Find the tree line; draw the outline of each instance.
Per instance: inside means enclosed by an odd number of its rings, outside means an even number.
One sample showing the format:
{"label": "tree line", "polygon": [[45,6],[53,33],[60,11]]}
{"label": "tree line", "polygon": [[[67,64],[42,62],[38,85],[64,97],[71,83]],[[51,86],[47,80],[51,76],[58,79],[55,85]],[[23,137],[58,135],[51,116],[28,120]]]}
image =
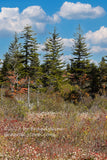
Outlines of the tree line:
{"label": "tree line", "polygon": [[14,92],[15,91],[19,91],[19,88],[28,88],[29,85],[34,91],[45,92],[49,90],[55,92],[59,92],[64,99],[76,102],[80,101],[82,97],[86,96],[90,96],[94,98],[96,94],[107,96],[107,56],[103,57],[101,61],[97,67],[94,63],[91,63],[89,59],[91,55],[86,43],[86,39],[83,35],[80,25],[79,25],[74,37],[74,44],[71,53],[72,57],[69,64],[66,64],[60,59],[63,54],[63,43],[61,38],[57,32],[55,27],[53,33],[50,33],[50,37],[46,39],[44,46],[44,59],[42,65],[40,62],[39,55],[38,51],[39,45],[37,41],[36,33],[33,31],[31,26],[25,26],[20,37],[19,38],[16,32],[12,42],[11,42],[7,53],[5,53],[4,58],[0,72],[0,84],[6,87],[10,87],[9,89]]}

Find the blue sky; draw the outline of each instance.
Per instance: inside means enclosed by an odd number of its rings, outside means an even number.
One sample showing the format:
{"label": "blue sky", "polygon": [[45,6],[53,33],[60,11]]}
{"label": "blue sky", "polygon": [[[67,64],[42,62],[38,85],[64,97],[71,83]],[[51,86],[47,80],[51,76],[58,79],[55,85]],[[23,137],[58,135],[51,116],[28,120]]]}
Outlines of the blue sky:
{"label": "blue sky", "polygon": [[14,0],[16,1],[8,0],[1,0],[0,3],[0,58],[2,59],[7,50],[8,52],[8,48],[10,43],[13,39],[14,33],[16,32],[20,33],[23,29],[23,27],[27,24],[32,26],[34,31],[37,33],[37,38],[39,43],[41,43],[39,51],[43,56],[43,52],[41,52],[41,48],[42,48],[45,41],[49,36],[48,32],[53,32],[54,27],[56,26],[57,31],[62,39],[64,44],[64,55],[62,58],[63,60],[67,60],[72,56],[71,52],[71,48],[73,43],[73,35],[76,31],[78,24],[80,24],[82,28],[87,41],[87,44],[90,49],[90,51],[92,55],[91,59],[95,62],[100,62],[102,56],[103,56],[107,55],[107,1],[105,0],[79,0],[81,1],[73,0],[66,1],[62,0],[29,0]]}

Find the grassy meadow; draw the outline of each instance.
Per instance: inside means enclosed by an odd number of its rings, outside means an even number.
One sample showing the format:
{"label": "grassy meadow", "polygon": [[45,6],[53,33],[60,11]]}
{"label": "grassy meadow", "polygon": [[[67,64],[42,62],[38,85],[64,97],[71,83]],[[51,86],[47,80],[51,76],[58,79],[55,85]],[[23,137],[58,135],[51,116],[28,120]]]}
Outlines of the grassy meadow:
{"label": "grassy meadow", "polygon": [[1,101],[0,114],[0,159],[3,160],[48,160],[94,160],[106,160],[107,158],[107,98],[98,96],[93,100],[89,98],[84,99],[83,103],[74,104],[63,100],[60,96],[54,93],[52,94],[39,94],[33,93],[30,97],[30,109],[27,105],[27,100],[25,95],[19,95],[15,98],[8,98],[2,97]]}

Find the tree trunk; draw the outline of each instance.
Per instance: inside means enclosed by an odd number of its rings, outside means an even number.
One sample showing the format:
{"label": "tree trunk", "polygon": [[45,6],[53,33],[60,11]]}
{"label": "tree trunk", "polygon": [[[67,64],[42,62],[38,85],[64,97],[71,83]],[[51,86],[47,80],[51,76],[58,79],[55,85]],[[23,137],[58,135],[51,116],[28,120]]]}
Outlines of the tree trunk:
{"label": "tree trunk", "polygon": [[28,78],[28,93],[27,97],[28,101],[28,108],[30,108],[30,78]]}

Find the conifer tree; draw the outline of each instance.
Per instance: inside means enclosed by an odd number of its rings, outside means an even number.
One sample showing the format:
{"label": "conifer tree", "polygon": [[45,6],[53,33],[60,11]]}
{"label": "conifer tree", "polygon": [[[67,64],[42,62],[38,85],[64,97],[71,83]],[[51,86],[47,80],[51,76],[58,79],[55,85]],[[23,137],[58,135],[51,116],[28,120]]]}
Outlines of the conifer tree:
{"label": "conifer tree", "polygon": [[89,78],[89,82],[88,91],[92,97],[93,99],[95,96],[95,94],[99,92],[100,87],[100,83],[99,79],[100,81],[100,76],[99,67],[97,66],[93,63],[91,63],[89,69],[89,73],[88,74]]}
{"label": "conifer tree", "polygon": [[6,78],[9,71],[10,70],[12,70],[12,64],[10,62],[11,60],[10,55],[7,51],[6,54],[5,53],[4,58],[1,70],[1,79],[2,81],[6,81],[8,79]]}
{"label": "conifer tree", "polygon": [[44,71],[45,73],[44,78],[44,82],[45,86],[55,87],[53,88],[58,89],[58,85],[60,84],[62,80],[62,76],[64,63],[62,63],[61,59],[60,59],[63,54],[61,53],[63,49],[63,46],[62,39],[60,38],[58,33],[56,33],[56,28],[54,28],[54,32],[52,33],[50,33],[51,37],[47,39],[45,45],[45,49],[43,49],[47,52],[46,53],[44,57],[45,58],[44,63]]}
{"label": "conifer tree", "polygon": [[10,43],[9,49],[10,61],[12,65],[12,71],[16,72],[14,73],[18,75],[19,75],[20,70],[21,72],[21,67],[22,67],[20,62],[21,52],[21,43],[19,43],[19,39],[17,33],[15,33],[13,42]]}
{"label": "conifer tree", "polygon": [[30,59],[31,63],[30,61],[30,76],[32,80],[33,80],[35,85],[32,87],[38,88],[40,88],[38,87],[42,84],[41,80],[42,76],[42,70],[40,65],[39,54],[37,52],[38,47],[37,49],[37,43],[34,42],[36,41],[32,42],[33,45],[34,43],[34,47],[32,44]]}
{"label": "conifer tree", "polygon": [[39,64],[39,60],[38,56],[39,54],[37,53],[38,45],[36,37],[35,38],[36,33],[34,33],[31,26],[26,26],[23,31],[21,39],[22,38],[24,42],[22,49],[21,62],[23,64],[23,68],[22,72],[23,70],[22,74],[26,77],[26,76],[30,76],[33,77],[36,73],[36,71],[38,71]]}
{"label": "conifer tree", "polygon": [[99,93],[104,94],[106,93],[104,93],[107,88],[107,56],[104,57],[102,57],[102,59],[99,65],[100,74],[99,72],[100,80],[100,90],[101,92]]}
{"label": "conifer tree", "polygon": [[35,36],[36,36],[36,33],[34,33],[31,26],[25,26],[21,37],[23,41],[22,54],[20,58],[21,58],[21,61],[20,61],[23,66],[21,74],[22,74],[25,79],[25,77],[27,78],[28,90],[28,98],[27,96],[28,102],[28,107],[30,107],[30,80],[34,79],[37,86],[38,75],[39,69],[39,60],[37,51],[38,47],[38,45],[37,40]]}
{"label": "conifer tree", "polygon": [[82,31],[80,25],[79,26],[77,29],[77,31],[75,35],[73,36],[75,36],[73,50],[73,59],[71,61],[71,74],[72,72],[75,76],[75,78],[77,82],[77,84],[81,86],[80,80],[85,73],[86,75],[89,66],[89,62],[88,57],[89,59],[90,53],[88,51],[87,44],[86,44],[84,36],[82,35]]}

